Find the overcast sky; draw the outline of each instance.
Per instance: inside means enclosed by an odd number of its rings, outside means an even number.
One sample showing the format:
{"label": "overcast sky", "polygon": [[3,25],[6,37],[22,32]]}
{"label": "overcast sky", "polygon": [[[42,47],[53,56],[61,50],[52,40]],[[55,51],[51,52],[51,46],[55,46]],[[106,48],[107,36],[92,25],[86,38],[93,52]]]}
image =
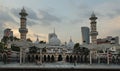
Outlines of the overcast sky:
{"label": "overcast sky", "polygon": [[3,35],[3,30],[6,28],[10,28],[14,31],[14,35],[19,38],[19,34],[18,29],[20,26],[20,22],[19,17],[20,19],[19,13],[23,7],[24,7],[29,15],[27,17],[27,27],[29,30],[28,35],[27,33],[27,38],[31,38],[34,42],[36,39],[36,35],[39,35],[39,40],[49,41],[48,40],[48,34],[53,32],[54,26],[59,39],[63,42],[68,42],[71,36],[73,41],[81,43],[82,39],[81,32],[81,28],[82,26],[86,26],[90,27],[90,23],[89,18],[90,17],[93,10],[98,18],[97,21],[97,28],[98,34],[99,32],[98,38],[103,38],[107,36],[120,36],[120,0],[0,0],[0,37],[4,36]]}

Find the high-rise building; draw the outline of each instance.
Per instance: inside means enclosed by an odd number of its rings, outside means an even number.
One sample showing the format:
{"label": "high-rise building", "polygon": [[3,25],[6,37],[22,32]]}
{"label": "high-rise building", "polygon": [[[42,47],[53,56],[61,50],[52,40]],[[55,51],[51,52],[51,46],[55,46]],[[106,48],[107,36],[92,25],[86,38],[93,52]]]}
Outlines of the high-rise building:
{"label": "high-rise building", "polygon": [[10,31],[12,30],[8,28],[4,30],[4,36],[7,37],[13,37],[13,31]]}
{"label": "high-rise building", "polygon": [[81,27],[82,37],[82,42],[88,44],[90,43],[89,32],[89,28],[87,27]]}
{"label": "high-rise building", "polygon": [[89,19],[91,20],[91,24],[90,22],[91,26],[91,33],[90,31],[91,38],[91,42],[94,44],[98,43],[97,42],[97,36],[98,34],[96,26],[96,21],[97,17],[95,16],[94,11]]}
{"label": "high-rise building", "polygon": [[26,27],[26,19],[27,21],[26,16],[29,14],[27,14],[25,9],[23,8],[19,14],[21,16],[20,21],[20,26],[19,30],[20,34],[20,39],[25,40],[26,40],[26,35],[28,31],[28,29]]}

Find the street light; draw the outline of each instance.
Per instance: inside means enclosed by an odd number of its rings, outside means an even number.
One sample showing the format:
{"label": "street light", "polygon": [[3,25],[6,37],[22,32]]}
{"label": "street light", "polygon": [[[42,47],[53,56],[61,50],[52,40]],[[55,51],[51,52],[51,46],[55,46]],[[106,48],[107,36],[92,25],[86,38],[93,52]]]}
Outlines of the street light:
{"label": "street light", "polygon": [[109,64],[109,48],[107,48],[107,64]]}
{"label": "street light", "polygon": [[90,64],[92,64],[92,62],[91,51],[90,52]]}

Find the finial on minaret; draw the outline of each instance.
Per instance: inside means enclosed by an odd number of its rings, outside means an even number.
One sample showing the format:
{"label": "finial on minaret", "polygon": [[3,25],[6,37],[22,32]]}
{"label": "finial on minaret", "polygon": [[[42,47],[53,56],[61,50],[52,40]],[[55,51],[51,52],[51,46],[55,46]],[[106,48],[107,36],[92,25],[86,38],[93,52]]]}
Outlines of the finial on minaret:
{"label": "finial on minaret", "polygon": [[38,34],[37,36],[37,41],[39,41]]}
{"label": "finial on minaret", "polygon": [[54,26],[54,31],[53,31],[55,34],[55,28]]}
{"label": "finial on minaret", "polygon": [[95,15],[94,10],[91,15],[91,17],[95,17]]}
{"label": "finial on minaret", "polygon": [[88,19],[92,20],[96,20],[97,18],[94,12],[95,11],[93,11],[90,18]]}
{"label": "finial on minaret", "polygon": [[27,14],[25,9],[23,5],[23,8],[22,8],[20,13],[19,13],[22,17],[24,15],[25,16],[29,15]]}
{"label": "finial on minaret", "polygon": [[70,35],[70,42],[72,42],[72,37]]}

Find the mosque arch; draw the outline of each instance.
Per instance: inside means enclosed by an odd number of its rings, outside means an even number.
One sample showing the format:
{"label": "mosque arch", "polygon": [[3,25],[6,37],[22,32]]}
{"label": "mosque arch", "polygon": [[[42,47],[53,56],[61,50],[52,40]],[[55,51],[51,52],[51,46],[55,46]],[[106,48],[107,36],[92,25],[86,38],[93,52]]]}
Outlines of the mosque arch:
{"label": "mosque arch", "polygon": [[48,55],[47,60],[47,62],[50,62],[50,55]]}
{"label": "mosque arch", "polygon": [[84,62],[87,63],[88,62],[88,58],[87,57],[88,55],[84,55]]}
{"label": "mosque arch", "polygon": [[110,57],[110,61],[113,63],[117,62],[116,61],[116,57],[113,55],[111,59]]}
{"label": "mosque arch", "polygon": [[74,56],[73,61],[76,61],[77,60],[76,56]]}
{"label": "mosque arch", "polygon": [[83,61],[83,57],[85,56],[81,55],[80,62],[83,63],[84,59]]}
{"label": "mosque arch", "polygon": [[80,56],[78,54],[77,59],[77,63],[81,62],[80,61]]}
{"label": "mosque arch", "polygon": [[69,62],[69,56],[67,54],[66,58],[66,62]]}
{"label": "mosque arch", "polygon": [[70,63],[74,62],[73,61],[72,54],[70,57]]}
{"label": "mosque arch", "polygon": [[46,62],[47,61],[46,56],[45,54],[44,56],[44,62]]}
{"label": "mosque arch", "polygon": [[51,62],[54,62],[55,60],[54,56],[52,54],[51,58]]}
{"label": "mosque arch", "polygon": [[58,61],[62,61],[63,57],[62,59],[62,55],[59,55],[58,57]]}
{"label": "mosque arch", "polygon": [[28,62],[30,62],[30,55],[27,56],[28,60],[27,58]]}
{"label": "mosque arch", "polygon": [[37,61],[39,59],[38,55],[36,55],[35,58]]}

